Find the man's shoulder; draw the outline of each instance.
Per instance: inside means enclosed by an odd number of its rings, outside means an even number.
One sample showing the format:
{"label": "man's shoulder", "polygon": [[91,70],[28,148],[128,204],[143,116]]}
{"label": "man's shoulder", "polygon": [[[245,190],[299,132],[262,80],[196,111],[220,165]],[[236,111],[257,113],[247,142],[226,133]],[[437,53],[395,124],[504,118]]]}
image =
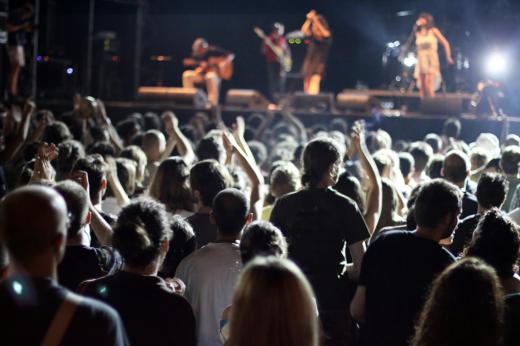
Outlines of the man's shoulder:
{"label": "man's shoulder", "polygon": [[224,263],[240,261],[240,253],[238,244],[220,243],[208,243],[208,244],[190,254],[182,260],[177,269],[177,273],[184,275],[189,275],[194,272],[198,272],[198,269],[203,269],[207,271],[210,268],[218,267]]}

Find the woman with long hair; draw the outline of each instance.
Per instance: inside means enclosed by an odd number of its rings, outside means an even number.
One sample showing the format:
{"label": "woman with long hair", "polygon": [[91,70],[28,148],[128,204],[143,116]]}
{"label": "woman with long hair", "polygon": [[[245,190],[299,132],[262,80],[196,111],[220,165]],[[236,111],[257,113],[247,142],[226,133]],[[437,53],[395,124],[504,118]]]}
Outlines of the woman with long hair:
{"label": "woman with long hair", "polygon": [[192,215],[194,206],[189,185],[189,177],[190,169],[184,160],[180,157],[174,156],[162,161],[155,174],[150,185],[149,192],[150,197],[164,204],[169,213],[186,217]]}
{"label": "woman with long hair", "polygon": [[417,53],[417,63],[415,69],[414,75],[417,81],[419,92],[421,97],[432,97],[435,95],[436,85],[440,85],[442,78],[440,68],[438,49],[438,42],[442,45],[444,49],[447,63],[450,65],[454,64],[451,54],[451,49],[449,43],[440,31],[435,25],[433,15],[426,13],[420,13],[415,25],[415,41]]}
{"label": "woman with long hair", "polygon": [[497,346],[501,344],[503,312],[504,308],[503,293],[498,277],[494,269],[477,258],[466,258],[449,266],[434,282],[431,291],[420,316],[411,345],[416,346]]}
{"label": "woman with long hair", "polygon": [[316,308],[311,287],[301,270],[292,261],[273,257],[258,257],[248,264],[240,276],[233,298],[231,314],[229,346],[317,346],[319,342],[319,329]]}
{"label": "woman with long hair", "polygon": [[309,38],[310,42],[307,51],[303,65],[302,71],[304,78],[304,91],[309,94],[319,94],[320,90],[320,84],[325,70],[325,66],[332,40],[332,35],[328,24],[324,16],[319,14],[315,10],[311,10],[306,16],[306,20],[302,26],[301,30],[305,36]]}

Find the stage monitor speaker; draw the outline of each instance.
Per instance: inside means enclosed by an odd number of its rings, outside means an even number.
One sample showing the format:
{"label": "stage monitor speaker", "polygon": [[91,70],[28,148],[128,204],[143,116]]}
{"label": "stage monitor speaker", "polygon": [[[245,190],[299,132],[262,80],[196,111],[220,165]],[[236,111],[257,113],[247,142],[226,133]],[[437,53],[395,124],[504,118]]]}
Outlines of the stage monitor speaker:
{"label": "stage monitor speaker", "polygon": [[307,111],[312,113],[329,112],[334,110],[334,95],[331,93],[322,93],[315,95],[310,95],[303,92],[296,92],[291,98],[290,104],[293,109],[297,111]]}
{"label": "stage monitor speaker", "polygon": [[337,95],[336,100],[336,109],[343,111],[355,111],[359,112],[370,113],[372,108],[378,104],[377,100],[368,93],[359,92],[353,93],[346,92],[342,92]]}
{"label": "stage monitor speaker", "polygon": [[438,95],[432,98],[425,98],[421,100],[421,114],[438,115],[461,115],[463,111],[464,104],[463,97],[459,95]]}
{"label": "stage monitor speaker", "polygon": [[269,102],[261,93],[256,90],[248,89],[230,89],[226,95],[225,102],[227,106],[231,106],[250,109],[267,109]]}
{"label": "stage monitor speaker", "polygon": [[179,105],[192,106],[198,108],[204,108],[207,104],[208,100],[206,94],[202,90],[195,88],[166,87],[147,87],[143,86],[138,88],[138,96],[140,99],[157,100],[165,100],[172,101],[174,104]]}

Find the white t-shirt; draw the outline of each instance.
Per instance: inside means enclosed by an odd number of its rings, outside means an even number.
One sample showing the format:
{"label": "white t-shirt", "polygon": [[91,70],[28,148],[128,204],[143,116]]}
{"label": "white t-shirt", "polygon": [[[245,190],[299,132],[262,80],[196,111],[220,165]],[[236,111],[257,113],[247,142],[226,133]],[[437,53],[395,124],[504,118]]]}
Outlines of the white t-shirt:
{"label": "white t-shirt", "polygon": [[186,285],[185,298],[192,304],[197,324],[198,346],[222,346],[218,332],[221,314],[231,303],[235,285],[242,267],[238,242],[232,243],[215,243],[211,242],[185,258],[179,265],[176,272],[176,277],[180,278]]}
{"label": "white t-shirt", "polygon": [[514,223],[515,222],[518,225],[520,225],[520,208],[515,208],[517,209],[512,210],[508,215]]}

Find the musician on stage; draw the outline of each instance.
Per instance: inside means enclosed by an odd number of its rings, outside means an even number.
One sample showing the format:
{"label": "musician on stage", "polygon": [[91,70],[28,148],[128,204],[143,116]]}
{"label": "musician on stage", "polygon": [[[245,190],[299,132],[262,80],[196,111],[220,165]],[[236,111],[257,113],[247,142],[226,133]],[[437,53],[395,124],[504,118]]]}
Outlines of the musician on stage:
{"label": "musician on stage", "polygon": [[[227,79],[224,69],[228,69],[234,58],[234,54],[222,48],[214,46],[210,46],[204,38],[197,38],[192,45],[192,54],[190,58],[184,59],[183,64],[194,69],[187,70],[183,73],[182,78],[183,87],[192,88],[197,84],[205,84],[207,91],[209,103],[213,106],[218,105],[219,100],[220,86],[222,78]],[[217,59],[219,62],[212,62]]]}
{"label": "musician on stage", "polygon": [[318,94],[320,91],[320,85],[324,72],[330,46],[332,42],[332,35],[328,24],[325,18],[314,10],[311,10],[307,15],[306,20],[302,26],[301,30],[305,36],[309,38],[310,42],[305,59],[303,64],[302,73],[304,77],[304,91],[309,94]]}
{"label": "musician on stage", "polygon": [[26,61],[25,56],[25,46],[27,43],[27,32],[31,30],[34,11],[33,5],[27,2],[23,7],[10,11],[8,15],[7,24],[8,39],[7,46],[8,57],[10,66],[8,76],[8,91],[10,98],[14,99],[18,98],[18,81],[21,70],[25,65]]}
{"label": "musician on stage", "polygon": [[440,67],[438,49],[438,42],[444,47],[447,62],[450,66],[454,63],[451,54],[450,44],[435,25],[433,15],[426,13],[421,13],[418,18],[415,24],[415,41],[417,53],[417,63],[415,67],[414,75],[417,81],[420,97],[434,97],[435,93],[436,85],[440,85],[442,78]]}
{"label": "musician on stage", "polygon": [[269,40],[270,43],[281,52],[284,57],[290,57],[290,50],[287,44],[287,42],[284,36],[284,25],[280,23],[273,23],[271,34],[263,41],[262,48],[262,53],[264,56],[266,61],[268,81],[269,93],[274,100],[279,95],[284,93],[285,81],[285,75],[287,71],[283,69],[281,59],[271,47],[267,44],[265,40]]}

